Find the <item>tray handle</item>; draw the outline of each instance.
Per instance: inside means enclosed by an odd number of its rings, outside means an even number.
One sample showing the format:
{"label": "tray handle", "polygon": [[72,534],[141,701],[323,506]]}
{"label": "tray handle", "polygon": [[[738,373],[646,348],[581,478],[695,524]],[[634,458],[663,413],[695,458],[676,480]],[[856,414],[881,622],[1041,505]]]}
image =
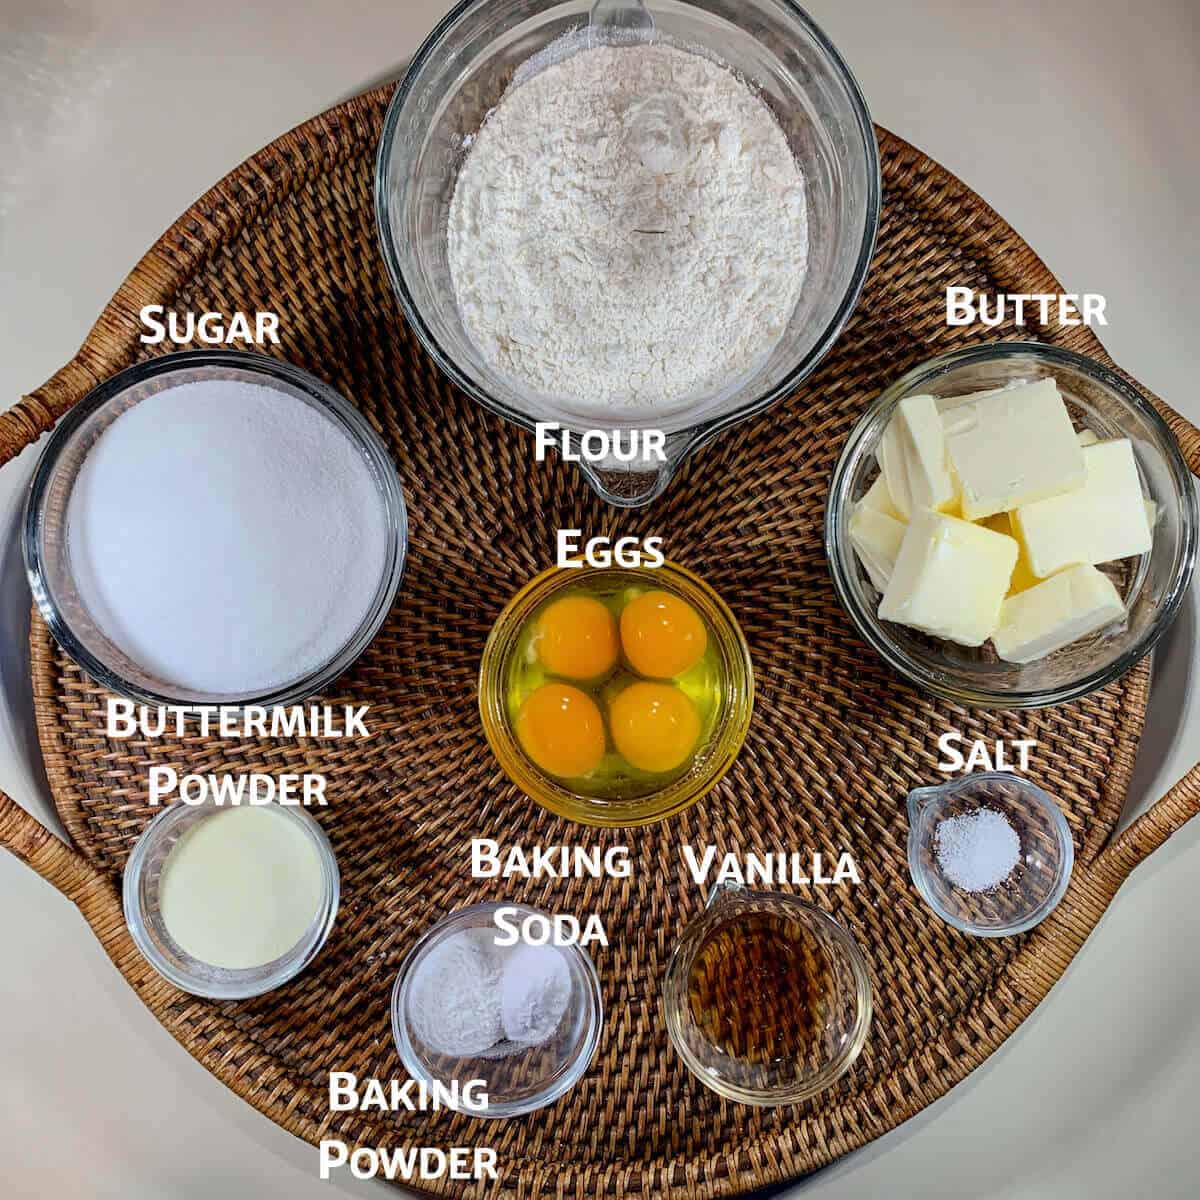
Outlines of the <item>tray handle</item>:
{"label": "tray handle", "polygon": [[[1200,762],[1189,771],[1157,802],[1110,843],[1097,859],[1095,870],[1105,875],[1117,886],[1143,861],[1164,844],[1167,839],[1200,811]],[[1195,476],[1200,477],[1200,432],[1188,419],[1157,397],[1153,397],[1155,406],[1178,441],[1186,464]]]}
{"label": "tray handle", "polygon": [[78,906],[96,889],[111,889],[111,881],[85,858],[0,790],[0,845],[32,869],[54,888]]}
{"label": "tray handle", "polygon": [[1200,763],[1181,777],[1165,795],[1110,842],[1097,859],[1096,870],[1111,877],[1118,885],[1138,866],[1193,817],[1200,813]]}
{"label": "tray handle", "polygon": [[1153,397],[1155,407],[1169,427],[1179,444],[1185,461],[1194,475],[1200,477],[1200,431],[1188,419],[1157,397]]}
{"label": "tray handle", "polygon": [[[76,904],[96,885],[108,886],[108,879],[81,856],[0,790],[0,843]],[[1096,861],[1094,870],[1116,890],[1132,871],[1190,819],[1200,813],[1200,762],[1168,790],[1167,794],[1107,846]],[[88,365],[89,343],[85,343],[77,355],[42,386],[0,415],[0,467],[54,426],[55,421],[100,381]],[[1200,478],[1200,429],[1156,396],[1155,406],[1176,437],[1189,469]],[[89,342],[103,324],[101,320],[89,337]]]}
{"label": "tray handle", "polygon": [[88,347],[86,343],[78,354],[43,385],[0,414],[0,466],[6,464],[53,427],[57,420],[100,382],[100,377],[88,367]]}

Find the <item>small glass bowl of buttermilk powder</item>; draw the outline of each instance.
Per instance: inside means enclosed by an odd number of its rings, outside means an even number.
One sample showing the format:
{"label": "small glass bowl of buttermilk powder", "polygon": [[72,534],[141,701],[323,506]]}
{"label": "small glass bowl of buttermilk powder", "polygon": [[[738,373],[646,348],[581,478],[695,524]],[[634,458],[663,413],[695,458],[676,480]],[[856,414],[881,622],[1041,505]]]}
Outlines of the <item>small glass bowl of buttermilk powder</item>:
{"label": "small glass bowl of buttermilk powder", "polygon": [[133,940],[152,967],[175,986],[191,994],[214,999],[243,999],[269,992],[295,977],[314,960],[332,929],[339,903],[340,877],[334,853],[318,822],[303,808],[276,804],[225,806],[208,803],[194,806],[180,803],[163,810],[147,826],[132,852],[123,875],[123,912]]}
{"label": "small glass bowl of buttermilk powder", "polygon": [[355,408],[320,380],[288,363],[238,350],[172,353],[131,367],[99,386],[68,413],[53,432],[34,473],[25,514],[24,551],[33,597],[57,642],[94,680],[112,691],[148,705],[287,705],[314,695],[343,673],[365,649],[391,609],[403,570],[407,544],[405,507],[397,472],[381,440]]}

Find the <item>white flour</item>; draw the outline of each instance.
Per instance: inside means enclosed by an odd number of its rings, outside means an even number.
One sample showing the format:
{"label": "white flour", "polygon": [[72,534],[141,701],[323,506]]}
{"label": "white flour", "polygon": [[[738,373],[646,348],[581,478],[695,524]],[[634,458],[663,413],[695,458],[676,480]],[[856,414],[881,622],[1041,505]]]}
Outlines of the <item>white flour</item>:
{"label": "white flour", "polygon": [[590,48],[549,67],[508,92],[477,134],[458,181],[449,216],[448,251],[455,291],[467,331],[488,363],[531,390],[594,412],[680,408],[754,370],[779,341],[799,296],[807,261],[807,219],[803,178],[780,127],[766,105],[730,71],[697,54],[661,45]]}

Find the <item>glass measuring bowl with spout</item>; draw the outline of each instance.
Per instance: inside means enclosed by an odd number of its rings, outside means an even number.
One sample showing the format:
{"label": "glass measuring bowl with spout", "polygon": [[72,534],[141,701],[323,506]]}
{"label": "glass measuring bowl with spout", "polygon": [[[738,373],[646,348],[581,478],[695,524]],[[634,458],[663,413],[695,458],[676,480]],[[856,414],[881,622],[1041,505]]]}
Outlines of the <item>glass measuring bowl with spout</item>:
{"label": "glass measuring bowl with spout", "polygon": [[865,1044],[872,1018],[872,988],[866,963],[856,943],[839,923],[815,906],[787,894],[750,891],[739,885],[720,884],[710,893],[705,911],[687,926],[669,962],[664,989],[664,1008],[669,1037],[688,1068],[708,1088],[735,1102],[764,1106],[798,1103],[825,1090],[850,1069]]}
{"label": "glass measuring bowl with spout", "polygon": [[[638,453],[625,462],[615,454],[578,464],[595,491],[612,505],[637,508],[660,495],[687,456],[726,429],[788,395],[815,367],[839,335],[857,302],[871,259],[880,213],[879,158],[871,119],[858,86],[834,46],[792,0],[660,0],[649,7],[631,0],[605,0],[593,22],[591,0],[463,0],[436,28],[414,58],[390,103],[379,148],[375,187],[376,219],[383,255],[405,317],[439,368],[461,389],[485,407],[527,429],[549,421],[577,434],[597,429],[625,438],[649,427],[664,434],[661,453]],[[588,408],[586,397],[540,396],[487,362],[466,331],[457,304],[448,261],[447,225],[456,182],[472,138],[515,77],[533,56],[572,31],[580,31],[582,49],[592,40],[656,39],[715,58],[750,84],[776,117],[804,175],[808,226],[808,264],[798,301],[777,344],[746,373],[720,387],[638,415]]]}

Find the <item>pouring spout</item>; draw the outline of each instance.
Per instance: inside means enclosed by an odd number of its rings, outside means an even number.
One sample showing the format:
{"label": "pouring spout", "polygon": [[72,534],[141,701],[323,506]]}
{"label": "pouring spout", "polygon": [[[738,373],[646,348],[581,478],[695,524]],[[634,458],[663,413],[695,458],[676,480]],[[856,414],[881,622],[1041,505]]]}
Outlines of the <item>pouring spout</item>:
{"label": "pouring spout", "polygon": [[643,459],[628,463],[621,463],[614,459],[580,463],[581,469],[594,491],[607,503],[616,507],[630,509],[643,507],[651,503],[663,493],[681,464],[698,440],[693,432],[684,431],[667,435],[663,443],[661,456],[652,461]]}
{"label": "pouring spout", "polygon": [[654,35],[654,19],[643,0],[596,0],[588,19],[588,31],[593,34],[607,35],[617,31],[621,34],[648,37]]}

